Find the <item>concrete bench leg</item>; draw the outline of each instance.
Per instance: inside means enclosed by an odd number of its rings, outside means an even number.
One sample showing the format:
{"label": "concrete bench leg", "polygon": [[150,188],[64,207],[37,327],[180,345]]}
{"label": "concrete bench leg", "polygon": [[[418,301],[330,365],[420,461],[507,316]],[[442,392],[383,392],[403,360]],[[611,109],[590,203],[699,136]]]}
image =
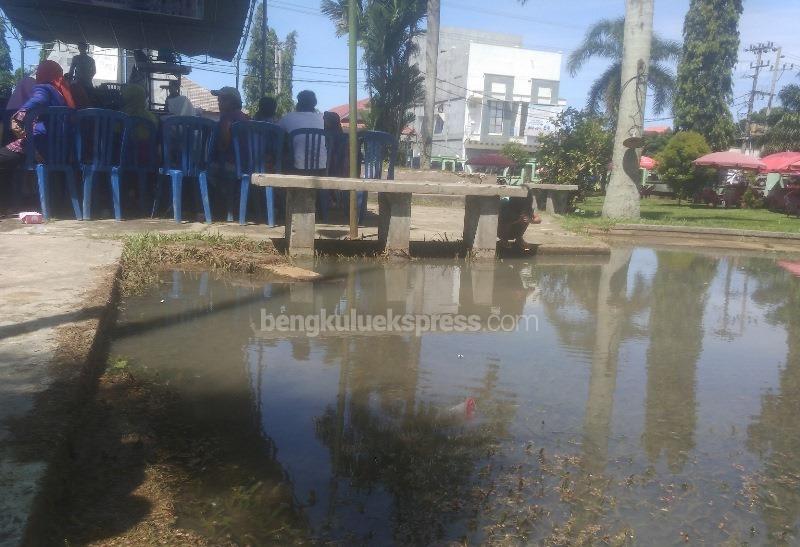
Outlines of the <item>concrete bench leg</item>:
{"label": "concrete bench leg", "polygon": [[384,246],[385,251],[390,254],[409,256],[410,229],[411,225],[411,193],[379,193],[379,240]]}
{"label": "concrete bench leg", "polygon": [[548,190],[546,194],[546,212],[553,215],[556,211],[554,201],[554,192],[549,190]]}
{"label": "concrete bench leg", "polygon": [[285,235],[289,255],[313,255],[314,251],[315,225],[315,189],[288,188],[286,194],[286,218]]}
{"label": "concrete bench leg", "polygon": [[498,196],[466,196],[466,200],[464,224],[464,241],[468,249],[471,249],[475,258],[494,258],[496,253],[499,207],[500,201]]}

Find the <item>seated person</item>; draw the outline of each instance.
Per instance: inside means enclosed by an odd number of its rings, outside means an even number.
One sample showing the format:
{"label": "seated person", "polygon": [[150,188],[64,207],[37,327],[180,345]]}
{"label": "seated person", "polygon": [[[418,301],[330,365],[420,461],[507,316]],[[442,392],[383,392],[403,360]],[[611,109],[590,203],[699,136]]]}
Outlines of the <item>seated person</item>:
{"label": "seated person", "polygon": [[277,100],[274,97],[266,96],[259,99],[258,109],[254,117],[255,121],[261,121],[273,123],[276,123]]}
{"label": "seated person", "polygon": [[212,180],[214,184],[228,200],[229,211],[233,211],[231,202],[236,185],[236,175],[235,154],[233,145],[231,128],[234,123],[248,121],[249,117],[242,111],[242,100],[239,91],[235,88],[226,86],[218,90],[211,91],[212,95],[217,97],[220,115],[219,123],[216,136],[215,164],[212,170]]}
{"label": "seated person", "polygon": [[[303,90],[297,96],[297,103],[295,112],[288,113],[280,120],[279,125],[288,133],[298,129],[324,129],[325,127],[323,115],[316,110],[317,100],[313,91]],[[292,164],[286,165],[287,170],[293,169],[309,173],[305,168],[306,162],[305,138],[296,136],[294,143],[290,143],[294,151],[294,155],[290,160]],[[319,170],[314,170],[314,174],[325,174],[327,167],[327,150],[326,145],[323,141],[319,151]]]}
{"label": "seated person", "polygon": [[35,79],[37,84],[33,87],[31,96],[11,118],[11,127],[15,140],[0,150],[0,170],[9,170],[14,168],[23,161],[26,147],[30,138],[36,138],[38,143],[40,138],[46,134],[46,129],[43,123],[35,123],[34,128],[34,136],[26,135],[24,129],[24,121],[27,112],[36,108],[54,106],[66,106],[70,108],[76,107],[70,86],[64,77],[63,70],[57,62],[50,60],[45,60],[37,67]]}
{"label": "seated person", "polygon": [[350,176],[349,169],[350,165],[349,156],[349,137],[343,130],[340,117],[337,113],[328,111],[323,114],[325,132],[329,133],[332,149],[328,171],[329,176],[346,178]]}
{"label": "seated person", "polygon": [[195,116],[195,110],[190,100],[186,97],[180,94],[180,82],[177,80],[171,80],[168,85],[160,87],[168,90],[168,96],[166,99],[166,110],[168,114],[178,116]]}

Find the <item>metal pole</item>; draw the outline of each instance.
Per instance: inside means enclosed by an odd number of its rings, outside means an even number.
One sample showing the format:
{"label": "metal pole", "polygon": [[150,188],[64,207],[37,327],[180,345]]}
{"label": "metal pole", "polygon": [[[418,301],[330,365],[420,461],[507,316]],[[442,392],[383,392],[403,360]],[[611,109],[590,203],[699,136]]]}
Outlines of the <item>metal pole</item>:
{"label": "metal pole", "polygon": [[778,47],[776,51],[777,51],[775,64],[773,68],[773,72],[768,102],[766,115],[768,116],[771,114],[773,102],[775,94],[777,83],[780,77],[780,72],[782,72],[781,66],[782,52],[782,47]]}
{"label": "metal pole", "polygon": [[[360,168],[358,162],[357,124],[358,120],[358,73],[357,68],[358,58],[357,54],[358,32],[358,0],[349,0],[348,18],[349,28],[348,32],[349,44],[349,146],[350,178],[359,178]],[[356,191],[351,191],[349,197],[349,216],[350,238],[355,240],[358,236],[358,216]]]}
{"label": "metal pole", "polygon": [[267,58],[268,21],[267,14],[267,0],[262,0],[262,38],[261,43],[262,55],[262,59],[260,79],[260,91],[261,96],[265,96],[267,91],[266,84]]}
{"label": "metal pole", "polygon": [[430,169],[432,150],[432,142],[434,129],[436,89],[439,47],[440,13],[440,0],[428,0],[427,7],[427,17],[426,48],[425,53],[426,57],[425,98],[422,126],[422,147],[421,168],[425,170]]}

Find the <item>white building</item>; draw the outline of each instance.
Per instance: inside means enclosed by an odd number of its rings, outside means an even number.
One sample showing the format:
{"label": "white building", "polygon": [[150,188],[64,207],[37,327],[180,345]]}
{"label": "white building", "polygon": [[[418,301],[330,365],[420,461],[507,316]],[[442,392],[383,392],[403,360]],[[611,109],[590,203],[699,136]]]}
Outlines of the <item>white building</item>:
{"label": "white building", "polygon": [[[527,49],[523,47],[523,36],[444,27],[440,31],[440,46],[437,81],[437,112],[433,140],[432,155],[457,156],[465,160],[490,151],[497,151],[507,142],[518,142],[534,152],[539,134],[552,130],[552,122],[567,104],[559,96],[562,56],[560,52]],[[420,53],[415,61],[425,73],[425,38],[420,41]],[[423,111],[420,106],[416,110],[415,132],[420,136]]]}

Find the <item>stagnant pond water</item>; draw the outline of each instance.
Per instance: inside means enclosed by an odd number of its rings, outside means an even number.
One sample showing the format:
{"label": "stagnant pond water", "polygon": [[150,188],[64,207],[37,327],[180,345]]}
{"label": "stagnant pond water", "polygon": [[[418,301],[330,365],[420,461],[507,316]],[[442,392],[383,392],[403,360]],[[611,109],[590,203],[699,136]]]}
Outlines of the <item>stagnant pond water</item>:
{"label": "stagnant pond water", "polygon": [[[417,261],[401,264],[366,261],[317,261],[312,267],[324,276],[318,283],[255,283],[217,279],[206,273],[173,273],[148,295],[127,299],[112,352],[154,372],[186,401],[197,421],[221,432],[224,446],[208,449],[223,462],[192,468],[182,492],[178,523],[206,535],[255,544],[300,538],[348,543],[443,543],[454,541],[511,543],[624,542],[658,545],[687,542],[771,544],[796,542],[800,502],[800,282],[772,259],[617,247],[609,258],[588,259],[582,263],[508,261],[487,265],[448,261]],[[362,328],[283,332],[273,320],[283,316],[320,317],[323,312],[361,320]],[[425,331],[425,318],[462,315],[470,322],[465,329],[442,327],[420,334],[367,322],[390,311]]]}

